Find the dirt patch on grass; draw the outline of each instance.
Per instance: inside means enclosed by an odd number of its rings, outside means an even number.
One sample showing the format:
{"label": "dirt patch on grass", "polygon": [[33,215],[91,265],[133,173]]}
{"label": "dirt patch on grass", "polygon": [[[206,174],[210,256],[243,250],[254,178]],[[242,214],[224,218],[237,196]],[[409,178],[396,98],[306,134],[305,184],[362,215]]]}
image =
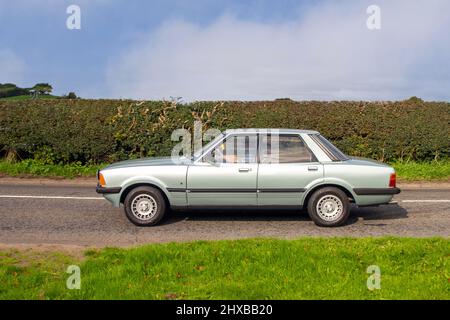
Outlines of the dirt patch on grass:
{"label": "dirt patch on grass", "polygon": [[64,258],[73,260],[79,262],[83,261],[86,257],[85,252],[89,250],[97,250],[97,248],[84,246],[57,244],[0,244],[0,257],[8,257],[18,262],[13,264],[21,267],[29,265],[37,261],[48,262],[56,260],[61,260]]}

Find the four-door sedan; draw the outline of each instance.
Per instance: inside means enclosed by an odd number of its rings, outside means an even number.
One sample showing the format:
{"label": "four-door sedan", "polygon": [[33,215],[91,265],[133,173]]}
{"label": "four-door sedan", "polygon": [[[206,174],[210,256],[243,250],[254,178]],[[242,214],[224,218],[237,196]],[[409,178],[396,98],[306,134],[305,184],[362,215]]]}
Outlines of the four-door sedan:
{"label": "four-door sedan", "polygon": [[204,147],[191,158],[159,158],[130,160],[112,164],[98,172],[98,185],[96,191],[101,194],[117,208],[123,203],[125,213],[129,220],[139,226],[156,225],[169,209],[216,208],[270,208],[277,209],[306,207],[310,217],[319,226],[329,227],[342,225],[349,216],[350,202],[360,206],[369,206],[389,203],[394,195],[400,192],[396,185],[396,175],[393,168],[385,164],[367,159],[360,159],[348,157],[316,131],[284,129],[240,129],[225,131]]}

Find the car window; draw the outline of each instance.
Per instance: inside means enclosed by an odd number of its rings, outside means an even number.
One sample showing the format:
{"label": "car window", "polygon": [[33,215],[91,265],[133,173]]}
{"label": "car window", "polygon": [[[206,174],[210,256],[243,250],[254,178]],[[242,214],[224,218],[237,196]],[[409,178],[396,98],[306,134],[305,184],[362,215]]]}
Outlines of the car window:
{"label": "car window", "polygon": [[312,135],[309,135],[314,142],[329,156],[332,161],[344,161],[349,160],[349,157],[346,155],[340,150],[325,138],[323,136],[316,134]]}
{"label": "car window", "polygon": [[195,151],[194,156],[193,154],[193,159],[196,160],[202,156],[205,152],[207,150],[218,142],[223,139],[224,135],[225,134],[221,133],[217,136],[211,141],[204,146],[199,150]]}
{"label": "car window", "polygon": [[300,136],[296,135],[260,135],[260,148],[261,152],[260,155],[261,163],[305,163],[318,161],[308,148]]}
{"label": "car window", "polygon": [[205,158],[213,159],[214,162],[219,163],[257,163],[257,134],[253,135],[234,135],[230,136],[215,148],[212,150],[210,155]]}

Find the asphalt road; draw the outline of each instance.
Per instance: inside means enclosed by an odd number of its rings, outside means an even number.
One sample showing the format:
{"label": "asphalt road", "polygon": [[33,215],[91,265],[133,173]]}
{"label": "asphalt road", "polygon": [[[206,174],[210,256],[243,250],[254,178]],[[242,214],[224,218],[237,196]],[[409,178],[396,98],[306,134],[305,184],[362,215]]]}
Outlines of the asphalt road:
{"label": "asphalt road", "polygon": [[443,186],[437,185],[427,188],[404,185],[402,193],[394,198],[399,204],[361,208],[353,207],[347,225],[337,228],[320,228],[314,225],[307,215],[296,212],[264,211],[249,211],[223,212],[215,211],[171,213],[158,227],[136,227],[127,220],[121,208],[114,208],[95,193],[95,181],[80,182],[10,179],[2,178],[0,182],[0,244],[53,244],[87,246],[126,246],[138,244],[158,242],[223,239],[233,239],[251,237],[297,238],[303,236],[379,236],[390,235],[420,237],[439,236],[450,237],[450,189],[448,184]]}

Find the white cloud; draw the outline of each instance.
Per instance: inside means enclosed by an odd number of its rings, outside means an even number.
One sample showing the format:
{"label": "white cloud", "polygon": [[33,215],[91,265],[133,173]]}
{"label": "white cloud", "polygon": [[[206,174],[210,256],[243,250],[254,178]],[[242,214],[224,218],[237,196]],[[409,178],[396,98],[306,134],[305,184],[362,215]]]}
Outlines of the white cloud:
{"label": "white cloud", "polygon": [[25,65],[23,61],[16,55],[10,50],[4,49],[0,49],[0,83],[17,83],[23,80],[23,75],[25,71]]}
{"label": "white cloud", "polygon": [[110,60],[106,74],[106,83],[110,96],[145,99],[157,99],[180,95],[186,100],[235,99],[271,99],[279,97],[290,97],[296,99],[400,99],[415,95],[425,98],[450,98],[450,69],[447,62],[450,51],[447,32],[450,28],[450,1],[378,1],[381,11],[381,31],[371,31],[366,28],[367,5],[343,3],[318,5],[312,8],[296,21],[274,24],[243,21],[231,16],[224,16],[206,27],[179,20],[168,21],[157,30],[141,37],[118,58]]}

